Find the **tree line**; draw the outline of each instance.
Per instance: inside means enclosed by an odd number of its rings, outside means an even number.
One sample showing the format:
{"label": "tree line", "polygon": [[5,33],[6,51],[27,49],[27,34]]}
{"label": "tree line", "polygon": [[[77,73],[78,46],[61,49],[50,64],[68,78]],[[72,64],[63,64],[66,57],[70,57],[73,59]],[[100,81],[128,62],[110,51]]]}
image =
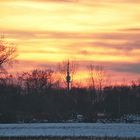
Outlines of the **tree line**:
{"label": "tree line", "polygon": [[[90,81],[88,87],[76,86],[74,84],[74,77],[76,73],[77,67],[76,63],[72,63],[68,71],[67,66],[67,62],[60,64],[58,69],[61,76],[56,78],[56,75],[54,71],[49,69],[36,69],[30,72],[23,72],[15,76],[11,74],[8,74],[4,68],[5,64],[13,62],[16,55],[16,51],[15,46],[11,45],[7,45],[7,43],[2,40],[0,42],[0,105],[0,123],[15,122],[25,122],[42,121],[53,122],[74,121],[80,118],[77,117],[82,116],[79,121],[90,122],[96,122],[99,118],[103,118],[108,120],[112,120],[123,116],[127,114],[140,114],[140,81],[134,81],[129,85],[123,85],[119,86],[115,85],[113,86],[109,85],[105,86],[104,84],[104,70],[102,66],[97,66],[91,65],[88,67],[89,73],[89,77]],[[71,87],[69,91],[64,87],[67,83],[66,76],[70,71],[70,77],[69,82],[71,83]],[[62,81],[64,86],[61,85]]]}
{"label": "tree line", "polygon": [[7,75],[6,77],[0,78],[0,122],[15,122],[19,121],[30,122],[34,120],[46,120],[50,122],[56,122],[63,121],[72,120],[76,119],[77,115],[79,114],[83,116],[83,120],[89,122],[93,122],[97,121],[99,112],[102,113],[106,119],[112,119],[119,118],[126,114],[140,114],[140,83],[133,82],[131,85],[127,86],[121,85],[123,86],[108,86],[101,89],[91,88],[73,87],[68,93],[66,88],[58,88],[58,84],[57,81],[53,81],[52,77],[53,73],[51,70],[35,70],[30,73],[25,73],[18,75],[16,79],[11,75]]}

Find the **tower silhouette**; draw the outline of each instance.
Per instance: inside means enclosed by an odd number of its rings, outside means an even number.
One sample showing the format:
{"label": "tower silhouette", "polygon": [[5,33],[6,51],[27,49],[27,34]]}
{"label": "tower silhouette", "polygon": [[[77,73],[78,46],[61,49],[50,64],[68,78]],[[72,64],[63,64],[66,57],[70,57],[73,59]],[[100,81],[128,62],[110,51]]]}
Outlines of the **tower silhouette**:
{"label": "tower silhouette", "polygon": [[67,74],[66,78],[67,86],[67,90],[69,93],[70,89],[70,84],[71,80],[70,71],[70,64],[68,59],[67,68]]}

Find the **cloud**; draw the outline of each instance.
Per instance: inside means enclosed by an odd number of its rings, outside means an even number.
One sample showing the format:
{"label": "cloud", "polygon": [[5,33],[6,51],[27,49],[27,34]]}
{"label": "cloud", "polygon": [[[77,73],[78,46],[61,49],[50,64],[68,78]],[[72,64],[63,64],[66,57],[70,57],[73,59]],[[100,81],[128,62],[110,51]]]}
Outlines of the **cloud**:
{"label": "cloud", "polygon": [[[105,63],[105,61],[101,62],[97,61],[86,61],[74,60],[73,59],[74,63],[78,64],[78,70],[83,71],[87,71],[88,74],[88,67],[90,64],[103,66],[105,71],[108,73],[110,71],[115,72],[128,73],[133,75],[134,74],[140,74],[140,63],[131,63],[115,62],[110,62],[106,61]],[[52,62],[46,61],[46,63],[43,62],[39,62],[35,60],[34,61],[26,60],[21,60],[13,66],[17,68],[17,70],[24,71],[28,71],[30,68],[30,70],[38,68],[42,69],[46,68],[50,69],[57,70],[57,67],[60,62]],[[26,65],[26,67],[23,67],[23,65]]]}
{"label": "cloud", "polygon": [[98,1],[88,0],[28,0],[31,1],[44,2],[73,2],[86,3],[92,3],[90,4],[95,3],[135,3],[133,2],[138,3],[140,3],[140,1],[138,0],[117,0],[119,1],[111,0],[104,0],[100,1],[96,0]]}
{"label": "cloud", "polygon": [[120,30],[121,31],[134,32],[140,32],[140,28],[128,28]]}
{"label": "cloud", "polygon": [[[139,38],[140,34],[139,30],[126,29],[123,31],[110,32],[104,33],[105,32],[99,33],[87,33],[73,32],[69,32],[39,31],[17,31],[19,30],[4,31],[5,36],[9,38],[18,39],[19,41],[19,45],[20,45],[24,44],[24,48],[26,48],[27,45],[29,49],[23,49],[22,49],[21,53],[35,53],[58,54],[62,54],[85,55],[89,55],[113,56],[115,55],[120,57],[121,56],[134,56],[134,55],[138,57],[138,53],[139,51],[140,53],[140,42]],[[47,49],[45,49],[49,47],[55,48],[53,50]],[[75,49],[74,53],[72,48],[76,48]],[[39,49],[37,46],[38,44],[40,47]],[[137,53],[136,50],[138,51]]]}
{"label": "cloud", "polygon": [[[20,2],[26,2],[24,1],[29,2],[78,2],[80,0],[20,0]],[[19,0],[7,0],[6,1],[13,2],[19,2]],[[6,2],[4,1],[6,0],[2,0],[0,2]]]}
{"label": "cloud", "polygon": [[122,65],[117,64],[119,65],[117,66],[114,65],[112,68],[113,71],[124,72],[124,73],[128,72],[126,73],[136,74],[140,74],[140,63],[128,64],[124,63],[126,64],[120,64]]}
{"label": "cloud", "polygon": [[108,72],[113,71],[111,72],[116,72],[121,73],[125,75],[125,73],[128,73],[134,75],[140,74],[140,62],[138,63],[132,63],[116,62],[110,62],[106,61],[105,63],[105,61],[101,62],[97,61],[77,61],[76,64],[77,62],[79,66],[80,68],[80,69],[89,71],[87,70],[89,69],[87,69],[90,64],[97,66],[95,65],[103,66],[105,71],[109,74]]}
{"label": "cloud", "polygon": [[123,29],[118,31],[108,32],[94,32],[93,30],[93,33],[79,32],[59,31],[50,31],[52,30],[44,31],[40,31],[36,30],[32,31],[25,30],[19,29],[21,30],[5,30],[1,29],[1,32],[5,34],[17,37],[26,37],[45,38],[67,38],[69,39],[74,38],[78,39],[76,38],[96,39],[112,39],[120,40],[124,39],[126,40],[135,39],[133,40],[139,39],[140,31],[140,29],[138,28],[126,28],[128,29]]}
{"label": "cloud", "polygon": [[118,43],[114,44],[116,43],[110,43],[103,41],[105,42],[101,41],[91,43],[93,47],[94,46],[101,46],[107,48],[113,48],[118,49],[123,51],[124,49],[125,52],[122,53],[124,53],[127,51],[135,50],[136,49],[140,49],[140,40],[135,40],[137,41],[129,40],[131,41],[127,40],[126,41],[126,42],[119,44],[121,43],[117,44]]}

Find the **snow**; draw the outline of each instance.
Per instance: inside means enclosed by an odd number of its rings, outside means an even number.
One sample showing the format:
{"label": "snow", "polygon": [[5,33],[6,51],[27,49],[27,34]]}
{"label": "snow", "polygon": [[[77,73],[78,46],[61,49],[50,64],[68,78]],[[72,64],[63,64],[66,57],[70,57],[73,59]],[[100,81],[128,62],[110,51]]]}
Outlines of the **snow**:
{"label": "snow", "polygon": [[109,123],[105,124],[99,123],[41,123],[36,123],[34,124],[0,124],[0,136],[42,136],[93,136],[102,137],[106,136],[111,137],[136,137],[140,138],[140,124],[134,124],[116,123]]}

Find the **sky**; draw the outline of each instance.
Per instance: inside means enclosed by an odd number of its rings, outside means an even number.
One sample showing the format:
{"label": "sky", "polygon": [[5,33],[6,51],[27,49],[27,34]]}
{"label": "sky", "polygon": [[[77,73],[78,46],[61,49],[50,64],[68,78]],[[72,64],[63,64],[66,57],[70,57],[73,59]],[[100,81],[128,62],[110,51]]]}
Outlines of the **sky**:
{"label": "sky", "polygon": [[131,80],[140,78],[140,0],[70,0],[0,0],[0,32],[8,41],[16,44],[18,52],[18,56],[17,57],[18,63],[10,69],[15,72],[22,71],[29,71],[38,68],[49,68],[56,69],[57,65],[63,61],[68,59],[76,61],[79,65],[77,77],[81,80],[82,79],[88,77],[88,72],[87,68],[90,64],[103,66],[107,75],[116,82],[121,81],[124,79],[131,81]]}

